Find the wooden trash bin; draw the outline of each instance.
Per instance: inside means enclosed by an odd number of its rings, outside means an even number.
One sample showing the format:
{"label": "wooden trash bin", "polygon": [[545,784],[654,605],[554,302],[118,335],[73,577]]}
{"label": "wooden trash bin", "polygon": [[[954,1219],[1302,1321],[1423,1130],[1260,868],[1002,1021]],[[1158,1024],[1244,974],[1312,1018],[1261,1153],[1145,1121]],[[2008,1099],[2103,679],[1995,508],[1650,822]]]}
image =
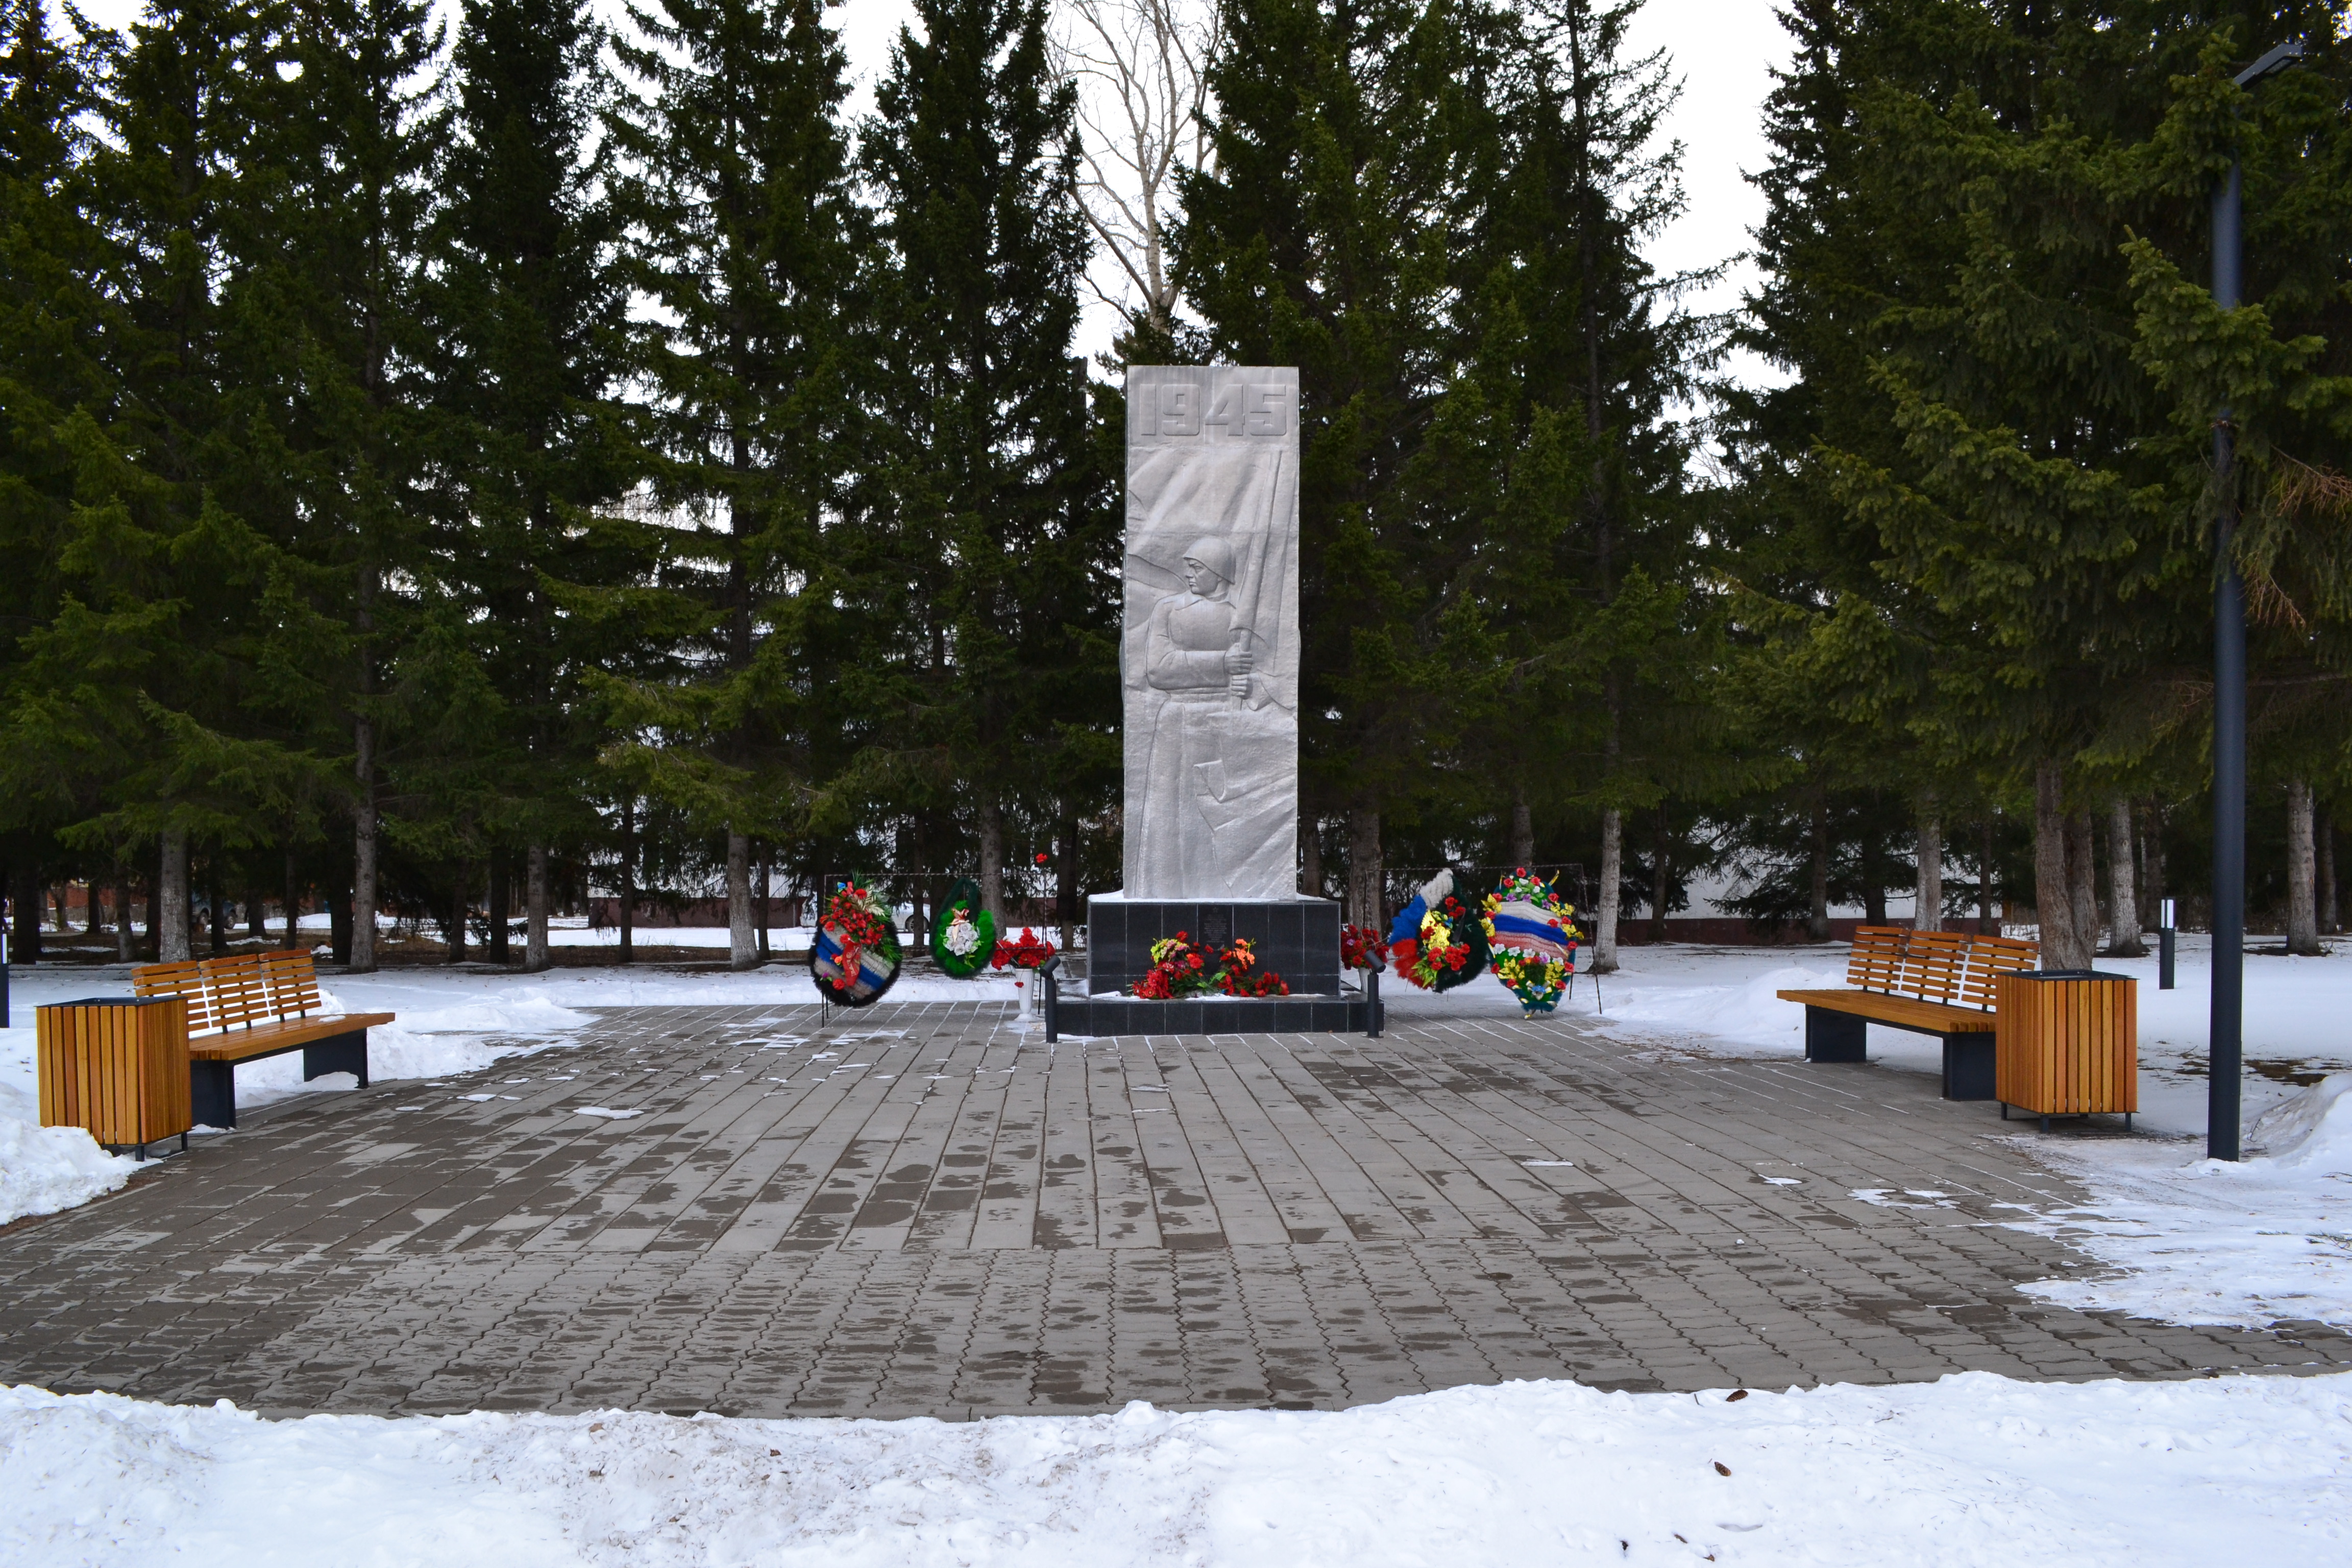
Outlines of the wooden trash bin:
{"label": "wooden trash bin", "polygon": [[37,1046],[40,1121],[44,1126],[81,1126],[108,1149],[133,1148],[143,1161],[147,1145],[177,1135],[184,1152],[192,1120],[187,1005],[179,995],[147,998],[90,998],[37,1008]]}
{"label": "wooden trash bin", "polygon": [[2137,1107],[2137,982],[2132,977],[2088,970],[2015,971],[2000,977],[1996,1026],[1995,1092],[2005,1120],[2012,1108],[2040,1116],[2044,1131],[2050,1116],[2122,1113],[2127,1128]]}

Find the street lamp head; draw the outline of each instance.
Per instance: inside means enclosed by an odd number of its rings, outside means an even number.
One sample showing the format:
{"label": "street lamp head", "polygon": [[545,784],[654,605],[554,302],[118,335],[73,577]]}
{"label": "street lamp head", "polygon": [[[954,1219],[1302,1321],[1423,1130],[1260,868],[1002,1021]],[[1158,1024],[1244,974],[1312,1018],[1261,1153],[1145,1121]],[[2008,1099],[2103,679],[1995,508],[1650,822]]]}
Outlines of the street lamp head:
{"label": "street lamp head", "polygon": [[2268,78],[2284,71],[2304,58],[2305,52],[2304,43],[2292,39],[2274,47],[2234,79],[2235,84],[2242,89],[2249,88]]}

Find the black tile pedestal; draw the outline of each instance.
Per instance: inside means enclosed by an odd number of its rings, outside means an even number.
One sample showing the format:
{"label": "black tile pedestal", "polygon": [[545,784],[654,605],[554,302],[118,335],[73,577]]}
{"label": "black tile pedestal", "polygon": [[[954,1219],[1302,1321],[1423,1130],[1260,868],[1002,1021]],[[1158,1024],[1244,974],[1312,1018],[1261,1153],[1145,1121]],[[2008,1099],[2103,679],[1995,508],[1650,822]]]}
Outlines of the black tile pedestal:
{"label": "black tile pedestal", "polygon": [[[1075,986],[1057,996],[1056,1033],[1073,1035],[1296,1032],[1364,1032],[1371,1024],[1371,1004],[1356,989],[1342,990],[1339,955],[1340,910],[1334,900],[1142,900],[1095,898],[1088,902],[1088,978],[1083,994]],[[1262,968],[1280,975],[1292,994],[1286,997],[1149,1002],[1125,994],[1150,970],[1151,943],[1181,931],[1198,947],[1223,946],[1242,937],[1251,940]]]}

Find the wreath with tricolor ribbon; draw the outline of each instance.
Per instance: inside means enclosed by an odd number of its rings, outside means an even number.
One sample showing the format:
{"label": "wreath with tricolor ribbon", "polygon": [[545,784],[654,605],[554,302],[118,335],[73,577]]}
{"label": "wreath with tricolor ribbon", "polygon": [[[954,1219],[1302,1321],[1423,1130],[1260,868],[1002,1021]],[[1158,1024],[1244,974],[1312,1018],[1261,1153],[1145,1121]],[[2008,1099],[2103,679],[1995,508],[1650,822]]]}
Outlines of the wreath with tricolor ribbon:
{"label": "wreath with tricolor ribbon", "polygon": [[1553,1012],[1565,989],[1573,966],[1578,933],[1572,922],[1573,908],[1561,901],[1554,886],[1522,868],[1505,875],[1484,901],[1484,929],[1492,951],[1491,970],[1521,1003],[1526,1016]]}
{"label": "wreath with tricolor ribbon", "polygon": [[1452,872],[1442,871],[1401,911],[1391,930],[1389,955],[1400,977],[1421,988],[1441,993],[1468,983],[1487,970],[1490,953],[1483,913],[1452,896]]}
{"label": "wreath with tricolor ribbon", "polygon": [[900,973],[902,955],[890,910],[876,892],[846,881],[833,893],[817,928],[811,956],[813,977],[821,993],[836,1004],[856,1007],[868,1005],[889,989]]}

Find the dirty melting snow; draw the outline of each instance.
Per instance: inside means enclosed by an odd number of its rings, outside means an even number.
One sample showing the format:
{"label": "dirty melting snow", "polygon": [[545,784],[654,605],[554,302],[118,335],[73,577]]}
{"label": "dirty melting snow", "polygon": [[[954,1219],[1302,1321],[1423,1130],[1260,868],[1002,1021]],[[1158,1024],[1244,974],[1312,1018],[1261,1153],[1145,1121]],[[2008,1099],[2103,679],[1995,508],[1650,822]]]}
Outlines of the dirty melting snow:
{"label": "dirty melting snow", "polygon": [[2196,1158],[2197,1143],[2174,1140],[2035,1141],[2032,1152],[2082,1181],[2092,1195],[2086,1204],[2012,1223],[2012,1226],[2054,1237],[2097,1258],[2114,1272],[2098,1277],[2042,1281],[2021,1287],[2028,1294],[2080,1310],[2111,1310],[2168,1321],[2263,1327],[2283,1321],[2352,1325],[2352,1073],[2337,1073],[2276,1106],[2249,1129],[2250,1157],[2235,1163]]}
{"label": "dirty melting snow", "polygon": [[169,1407],[108,1396],[0,1390],[0,1558],[29,1567],[129,1562],[152,1552],[194,1563],[798,1564],[1218,1565],[1716,1563],[1860,1564],[2315,1563],[2352,1557],[2352,1376],[2240,1378],[2164,1384],[2032,1384],[1971,1373],[1930,1384],[1746,1396],[1607,1394],[1560,1382],[1464,1388],[1339,1413],[1162,1413],[1140,1405],[1101,1417],[1012,1417],[982,1422],[692,1419],[632,1414],[265,1420],[226,1407]]}

